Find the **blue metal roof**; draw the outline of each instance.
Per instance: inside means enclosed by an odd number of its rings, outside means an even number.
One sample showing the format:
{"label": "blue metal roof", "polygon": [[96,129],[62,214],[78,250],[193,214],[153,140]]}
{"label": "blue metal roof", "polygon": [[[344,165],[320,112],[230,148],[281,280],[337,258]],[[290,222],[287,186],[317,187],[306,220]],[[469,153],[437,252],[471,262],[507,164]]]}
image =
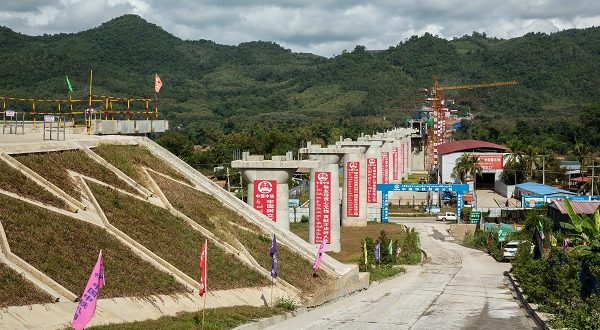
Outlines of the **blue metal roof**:
{"label": "blue metal roof", "polygon": [[516,187],[522,190],[526,190],[538,195],[548,195],[559,194],[576,195],[576,193],[560,189],[554,187],[533,182],[524,182],[526,183],[517,184]]}

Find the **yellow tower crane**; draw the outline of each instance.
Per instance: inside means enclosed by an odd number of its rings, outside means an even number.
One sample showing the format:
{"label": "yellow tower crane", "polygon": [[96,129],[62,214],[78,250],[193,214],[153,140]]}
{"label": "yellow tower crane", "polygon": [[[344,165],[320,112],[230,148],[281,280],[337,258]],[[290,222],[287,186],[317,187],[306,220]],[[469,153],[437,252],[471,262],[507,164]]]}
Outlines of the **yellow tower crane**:
{"label": "yellow tower crane", "polygon": [[508,81],[470,84],[450,86],[440,86],[437,77],[433,77],[433,85],[430,90],[431,98],[428,100],[432,102],[432,108],[434,123],[433,122],[432,134],[428,137],[426,150],[428,155],[427,158],[429,166],[427,168],[432,169],[437,167],[438,155],[438,145],[447,142],[445,138],[446,122],[442,93],[443,91],[454,90],[466,90],[484,88],[488,88],[517,85],[517,81]]}

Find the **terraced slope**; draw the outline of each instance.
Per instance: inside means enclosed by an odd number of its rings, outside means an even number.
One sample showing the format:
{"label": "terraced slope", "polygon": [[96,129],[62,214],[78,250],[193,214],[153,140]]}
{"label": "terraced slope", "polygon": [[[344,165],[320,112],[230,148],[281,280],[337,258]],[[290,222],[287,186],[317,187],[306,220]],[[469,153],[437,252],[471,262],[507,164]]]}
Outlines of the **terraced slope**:
{"label": "terraced slope", "polygon": [[133,193],[138,192],[120,179],[112,172],[86,155],[82,150],[70,150],[66,151],[35,154],[14,155],[14,158],[40,175],[76,199],[81,199],[81,192],[77,184],[69,175],[67,170],[71,170],[88,176]]}
{"label": "terraced slope", "polygon": [[0,221],[4,227],[12,252],[20,257],[77,295],[83,290],[97,258],[99,250],[103,251],[107,284],[101,293],[104,298],[113,297],[140,296],[184,292],[185,288],[171,276],[160,271],[140,258],[101,228],[79,220],[74,219],[0,195]]}
{"label": "terraced slope", "polygon": [[[265,234],[256,226],[225,206],[213,197],[207,194],[157,175],[152,175],[154,179],[170,202],[175,208],[206,228],[214,228],[213,233],[217,235],[229,234],[235,236],[245,247],[263,268],[270,270],[271,266],[271,258],[269,254],[271,242],[271,237]],[[279,276],[297,288],[307,292],[314,292],[326,284],[330,280],[322,270],[317,271],[318,277],[312,277],[312,263],[280,243],[278,256]]]}
{"label": "terraced slope", "polygon": [[[192,278],[198,279],[199,275],[198,265],[201,245],[205,238],[202,234],[196,231],[188,225],[183,220],[171,215],[168,211],[96,184],[89,184],[92,190],[109,221],[116,227],[138,242],[158,255]],[[209,248],[208,267],[210,280],[210,287],[215,290],[262,286],[270,285],[269,281],[259,273],[243,264],[232,255],[221,250],[209,242]]]}
{"label": "terraced slope", "polygon": [[20,275],[5,265],[0,262],[0,308],[10,306],[35,304],[40,303],[48,303],[52,302],[51,297],[44,292],[40,291],[27,281]]}
{"label": "terraced slope", "polygon": [[181,181],[191,184],[191,182],[166,163],[156,157],[144,147],[131,145],[113,145],[103,144],[92,150],[127,175],[148,189],[152,189],[145,175],[142,171],[142,167],[147,167]]}
{"label": "terraced slope", "polygon": [[27,198],[60,208],[65,208],[65,203],[60,199],[41,187],[33,181],[29,179],[19,171],[13,168],[0,159],[0,188]]}

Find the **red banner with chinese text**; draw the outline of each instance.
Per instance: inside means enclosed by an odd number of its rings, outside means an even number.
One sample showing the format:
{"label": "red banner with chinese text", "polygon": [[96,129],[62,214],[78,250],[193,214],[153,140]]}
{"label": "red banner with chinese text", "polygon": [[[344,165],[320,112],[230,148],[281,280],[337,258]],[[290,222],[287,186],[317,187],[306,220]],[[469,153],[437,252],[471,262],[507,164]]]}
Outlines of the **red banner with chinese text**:
{"label": "red banner with chinese text", "polygon": [[276,223],[276,180],[254,180],[254,208],[271,219]]}
{"label": "red banner with chinese text", "polygon": [[367,158],[367,203],[377,203],[377,193],[376,189],[377,179],[377,158]]}
{"label": "red banner with chinese text", "polygon": [[503,154],[477,154],[478,158],[478,163],[482,168],[484,170],[493,170],[502,169],[503,167]]}
{"label": "red banner with chinese text", "polygon": [[382,152],[382,183],[386,184],[389,183],[389,152]]}
{"label": "red banner with chinese text", "polygon": [[392,174],[393,180],[398,180],[398,167],[399,169],[398,162],[398,148],[396,147],[395,146],[392,150]]}
{"label": "red banner with chinese text", "polygon": [[359,203],[360,191],[359,187],[360,179],[360,162],[355,161],[351,161],[346,163],[347,169],[347,192],[347,217],[359,217]]}
{"label": "red banner with chinese text", "polygon": [[326,242],[331,242],[331,172],[315,172],[315,178],[313,178],[314,184],[315,205],[314,214],[314,225],[315,243],[321,243],[325,237]]}

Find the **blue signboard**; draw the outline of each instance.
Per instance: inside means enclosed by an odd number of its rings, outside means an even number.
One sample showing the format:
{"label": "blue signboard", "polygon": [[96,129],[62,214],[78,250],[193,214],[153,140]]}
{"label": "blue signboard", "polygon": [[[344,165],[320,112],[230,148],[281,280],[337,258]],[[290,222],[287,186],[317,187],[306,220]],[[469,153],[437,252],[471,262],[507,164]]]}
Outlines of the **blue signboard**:
{"label": "blue signboard", "polygon": [[464,203],[463,199],[464,193],[469,191],[469,186],[466,184],[377,184],[377,191],[382,191],[382,198],[381,221],[383,223],[388,223],[388,200],[389,202],[388,194],[390,191],[397,192],[439,192],[448,191],[457,193],[456,210],[457,217],[460,218],[461,211],[463,207]]}

